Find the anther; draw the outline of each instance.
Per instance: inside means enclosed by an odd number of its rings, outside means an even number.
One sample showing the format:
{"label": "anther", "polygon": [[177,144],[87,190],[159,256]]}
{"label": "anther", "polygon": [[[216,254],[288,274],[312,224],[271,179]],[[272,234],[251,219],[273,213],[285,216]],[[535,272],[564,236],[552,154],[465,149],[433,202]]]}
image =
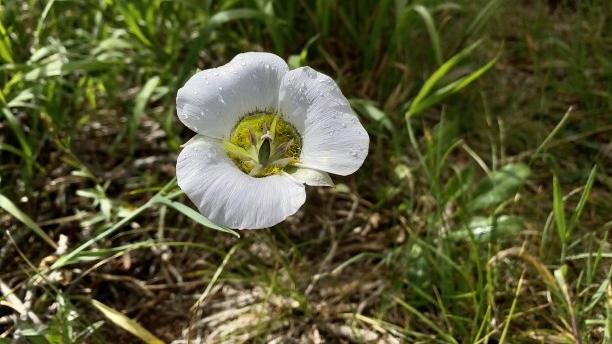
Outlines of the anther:
{"label": "anther", "polygon": [[248,129],[249,139],[251,146],[257,147],[257,137],[252,128],[249,125]]}
{"label": "anther", "polygon": [[279,157],[285,155],[285,154],[294,142],[292,138],[290,141],[286,142],[281,144],[275,149],[274,156]]}

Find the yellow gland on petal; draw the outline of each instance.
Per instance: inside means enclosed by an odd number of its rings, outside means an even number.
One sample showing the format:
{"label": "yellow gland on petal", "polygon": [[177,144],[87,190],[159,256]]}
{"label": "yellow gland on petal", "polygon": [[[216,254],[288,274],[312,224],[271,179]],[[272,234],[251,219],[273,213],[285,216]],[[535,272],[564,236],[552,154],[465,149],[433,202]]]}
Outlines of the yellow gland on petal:
{"label": "yellow gland on petal", "polygon": [[302,145],[302,138],[294,126],[283,119],[281,115],[272,112],[256,111],[243,117],[232,130],[228,140],[223,141],[223,147],[232,161],[244,172],[254,177],[264,177],[281,173],[286,167],[294,165],[299,162]]}

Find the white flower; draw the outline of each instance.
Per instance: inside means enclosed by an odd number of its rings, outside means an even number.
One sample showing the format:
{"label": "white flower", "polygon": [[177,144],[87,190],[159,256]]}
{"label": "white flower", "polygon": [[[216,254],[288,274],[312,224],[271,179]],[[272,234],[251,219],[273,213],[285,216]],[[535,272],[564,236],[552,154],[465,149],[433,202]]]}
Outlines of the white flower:
{"label": "white flower", "polygon": [[335,82],[331,78],[308,67],[300,68],[290,71],[284,60],[274,54],[250,52],[238,55],[224,66],[201,71],[191,77],[177,93],[177,114],[182,123],[198,134],[185,145],[178,158],[176,174],[179,186],[197,206],[202,214],[214,222],[236,229],[253,229],[273,226],[296,212],[305,201],[305,184],[317,186],[333,185],[326,172],[342,175],[352,174],[361,166],[368,152],[369,137]]}

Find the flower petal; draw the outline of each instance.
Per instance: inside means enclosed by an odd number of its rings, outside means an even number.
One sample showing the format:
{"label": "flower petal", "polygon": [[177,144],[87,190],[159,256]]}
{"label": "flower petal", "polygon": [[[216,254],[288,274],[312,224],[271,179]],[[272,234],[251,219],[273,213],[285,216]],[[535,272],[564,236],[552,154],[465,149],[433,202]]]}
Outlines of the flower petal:
{"label": "flower petal", "polygon": [[286,171],[287,175],[294,179],[298,182],[303,183],[310,186],[335,186],[330,176],[325,172],[314,169],[303,167],[293,167]]}
{"label": "flower petal", "polygon": [[289,177],[278,175],[261,178],[252,177],[240,171],[228,157],[218,141],[200,136],[182,150],[178,158],[176,171],[178,184],[181,188],[198,208],[202,214],[215,223],[238,229],[254,229],[270,227],[280,222],[297,211],[305,201],[306,197],[304,185],[296,182]]}
{"label": "flower petal", "polygon": [[367,133],[352,110],[347,100],[341,92],[336,83],[331,78],[308,67],[303,67],[291,71],[285,74],[280,87],[279,107],[289,121],[294,124],[303,136],[303,145],[300,159],[303,165],[335,174],[346,175],[353,173],[361,166],[368,152],[369,138]]}
{"label": "flower petal", "polygon": [[251,52],[239,54],[227,64],[219,67],[201,71],[192,76],[178,92],[177,97],[177,114],[182,123],[194,131],[203,135],[216,138],[227,138],[232,128],[241,117],[248,113],[256,110],[275,109],[278,103],[279,86],[283,76],[288,71],[288,67],[284,60],[276,55],[268,53]]}

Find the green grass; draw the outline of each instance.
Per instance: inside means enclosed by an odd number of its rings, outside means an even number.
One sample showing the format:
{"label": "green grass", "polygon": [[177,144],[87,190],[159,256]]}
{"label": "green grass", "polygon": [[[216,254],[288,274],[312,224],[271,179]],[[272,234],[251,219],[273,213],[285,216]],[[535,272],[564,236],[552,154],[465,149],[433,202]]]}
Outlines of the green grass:
{"label": "green grass", "polygon": [[[0,344],[11,342],[11,338],[32,343],[77,343],[138,342],[137,336],[161,341],[264,342],[507,343],[612,343],[612,217],[612,5],[606,0],[574,1],[297,1],[95,0],[0,1]],[[270,230],[234,232],[203,218],[175,185],[174,168],[179,146],[193,135],[175,119],[175,91],[197,70],[223,64],[240,51],[269,50],[288,60],[291,66],[309,65],[335,78],[372,138],[369,155],[363,167],[351,177],[334,177],[336,188],[308,188],[308,201],[297,214]]]}

